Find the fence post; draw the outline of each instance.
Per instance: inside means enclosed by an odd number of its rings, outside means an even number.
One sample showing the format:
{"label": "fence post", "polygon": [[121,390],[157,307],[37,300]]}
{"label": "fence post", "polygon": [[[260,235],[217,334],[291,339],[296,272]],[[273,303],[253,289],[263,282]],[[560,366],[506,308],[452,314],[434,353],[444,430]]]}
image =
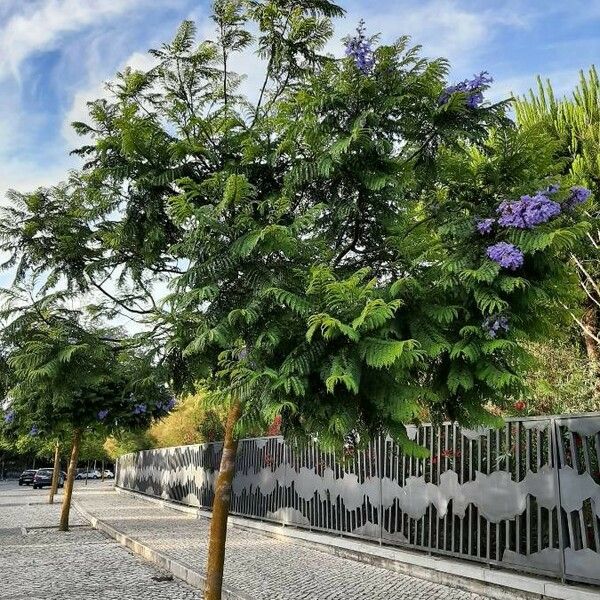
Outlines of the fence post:
{"label": "fence post", "polygon": [[379,480],[379,505],[378,509],[379,525],[379,545],[383,545],[383,522],[384,518],[383,497],[383,487],[382,482],[383,478],[383,474],[385,470],[386,458],[387,442],[382,433],[380,433],[378,437],[378,443],[379,448],[378,455],[378,473],[377,473]]}
{"label": "fence post", "polygon": [[559,449],[560,437],[560,427],[555,418],[551,418],[551,433],[552,455],[552,464],[554,476],[555,488],[555,500],[557,515],[557,521],[559,545],[560,569],[561,582],[564,583],[566,579],[565,558],[564,553],[565,549],[564,540],[562,507],[559,469],[560,453]]}

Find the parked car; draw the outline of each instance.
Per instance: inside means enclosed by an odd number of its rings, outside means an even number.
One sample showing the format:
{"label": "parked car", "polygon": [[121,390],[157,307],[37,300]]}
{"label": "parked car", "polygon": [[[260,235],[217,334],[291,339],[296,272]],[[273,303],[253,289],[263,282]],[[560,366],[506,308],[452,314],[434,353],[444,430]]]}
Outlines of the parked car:
{"label": "parked car", "polygon": [[20,475],[19,480],[19,486],[25,485],[29,485],[33,484],[34,477],[37,471],[38,470],[32,469],[28,470],[26,470]]}
{"label": "parked car", "polygon": [[86,471],[83,471],[79,473],[75,476],[75,479],[81,480],[82,479],[97,479],[101,478],[101,473],[97,470],[91,470],[87,472],[87,477],[86,475]]}
{"label": "parked car", "polygon": [[[33,489],[40,489],[45,486],[49,486],[52,484],[53,472],[53,468],[42,468],[37,471],[34,477],[33,482]],[[58,487],[63,487],[65,479],[62,471],[59,475]]]}
{"label": "parked car", "polygon": [[111,479],[115,478],[114,477],[114,473],[112,471],[105,469],[104,472],[104,478]]}

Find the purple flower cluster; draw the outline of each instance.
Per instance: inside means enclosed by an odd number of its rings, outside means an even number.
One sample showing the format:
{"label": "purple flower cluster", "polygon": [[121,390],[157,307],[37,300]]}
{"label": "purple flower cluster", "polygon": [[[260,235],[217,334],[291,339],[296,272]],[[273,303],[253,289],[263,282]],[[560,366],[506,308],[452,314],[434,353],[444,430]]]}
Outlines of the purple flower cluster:
{"label": "purple flower cluster", "polygon": [[144,404],[135,404],[133,408],[132,414],[136,415],[145,414],[147,410],[147,406]]}
{"label": "purple flower cluster", "polygon": [[156,408],[162,412],[167,413],[169,413],[175,406],[176,402],[174,398],[170,398],[170,399],[164,402],[158,402],[156,406]]}
{"label": "purple flower cluster", "polygon": [[108,416],[109,412],[109,410],[107,409],[103,409],[99,411],[98,410],[97,416],[98,420],[102,421]]}
{"label": "purple flower cluster", "polygon": [[5,423],[9,424],[13,422],[15,417],[15,415],[14,411],[9,411],[5,413],[4,418]]}
{"label": "purple flower cluster", "polygon": [[486,318],[482,324],[482,327],[491,338],[496,338],[499,333],[503,332],[507,332],[509,329],[509,325],[507,317],[502,315],[489,316],[491,317]]}
{"label": "purple flower cluster", "polygon": [[346,56],[351,57],[354,61],[356,66],[363,74],[368,75],[371,71],[375,63],[375,59],[371,41],[365,37],[365,25],[364,20],[361,20],[356,30],[357,34],[347,39],[345,52]]}
{"label": "purple flower cluster", "polygon": [[561,211],[560,204],[550,199],[544,193],[538,193],[534,196],[524,195],[519,200],[511,201],[505,201],[501,203],[497,210],[499,214],[498,222],[500,226],[524,229],[528,229],[548,221],[552,218],[559,215]]}
{"label": "purple flower cluster", "polygon": [[474,75],[473,79],[469,80],[467,79],[454,85],[446,87],[439,98],[439,105],[446,104],[454,93],[462,93],[466,94],[466,99],[465,103],[467,107],[473,109],[479,107],[483,102],[483,92],[491,84],[493,80],[485,70],[478,75]]}
{"label": "purple flower cluster", "polygon": [[33,425],[30,430],[29,435],[31,437],[37,436],[39,433],[39,429],[34,425]]}
{"label": "purple flower cluster", "polygon": [[496,220],[492,218],[486,218],[484,219],[479,219],[476,224],[477,229],[480,234],[485,235],[490,234],[493,226]]}
{"label": "purple flower cluster", "polygon": [[520,249],[511,243],[503,242],[499,242],[487,248],[487,256],[502,267],[512,270],[516,270],[522,266],[524,261],[524,256]]}
{"label": "purple flower cluster", "polygon": [[584,202],[589,198],[591,194],[590,190],[582,186],[573,186],[570,191],[571,191],[569,198],[565,202],[566,206],[571,209]]}

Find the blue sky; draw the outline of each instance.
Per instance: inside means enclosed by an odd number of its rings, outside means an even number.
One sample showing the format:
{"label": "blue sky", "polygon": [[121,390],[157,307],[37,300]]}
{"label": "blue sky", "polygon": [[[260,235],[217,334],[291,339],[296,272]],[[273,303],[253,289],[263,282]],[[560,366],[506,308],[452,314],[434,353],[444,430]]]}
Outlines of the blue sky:
{"label": "blue sky", "polygon": [[[67,154],[78,143],[69,126],[71,121],[85,118],[85,101],[101,95],[104,82],[126,65],[141,67],[149,64],[146,50],[170,39],[180,21],[186,18],[194,19],[203,35],[210,36],[209,2],[203,0],[0,0],[0,197],[10,186],[23,191],[58,181],[78,162]],[[520,94],[534,84],[536,73],[551,78],[558,92],[566,92],[576,83],[579,69],[586,69],[600,58],[600,0],[347,0],[338,0],[348,12],[347,18],[337,23],[338,38],[352,31],[359,18],[365,18],[370,32],[381,32],[383,41],[390,41],[402,34],[409,34],[427,56],[446,56],[453,63],[453,79],[462,79],[485,68],[495,77],[492,99],[504,98],[511,90]],[[256,74],[261,67],[246,56],[242,64]]]}

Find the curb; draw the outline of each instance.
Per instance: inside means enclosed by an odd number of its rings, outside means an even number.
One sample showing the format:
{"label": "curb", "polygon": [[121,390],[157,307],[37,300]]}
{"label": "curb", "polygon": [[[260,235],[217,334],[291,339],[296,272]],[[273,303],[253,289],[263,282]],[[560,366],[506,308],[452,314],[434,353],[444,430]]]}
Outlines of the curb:
{"label": "curb", "polygon": [[[152,548],[120,531],[89,513],[77,500],[73,500],[73,506],[83,518],[90,522],[91,526],[119,543],[144,559],[162,569],[171,573],[175,577],[195,588],[202,589],[206,578],[188,564],[174,559]],[[223,600],[254,600],[248,595],[232,588],[228,588],[224,586],[222,592]]]}
{"label": "curb", "polygon": [[[295,543],[340,557],[384,568],[395,572],[485,596],[497,600],[514,600],[515,596],[527,600],[600,600],[600,590],[590,587],[563,584],[558,580],[547,579],[514,571],[494,569],[474,562],[463,561],[447,557],[433,555],[391,546],[382,546],[348,537],[339,537],[294,527],[281,525],[230,515],[229,523],[245,530],[251,530],[263,535],[284,540],[293,539]],[[199,518],[211,519],[211,513],[204,509],[185,505],[114,486],[117,493],[140,498],[164,508],[195,515]]]}

